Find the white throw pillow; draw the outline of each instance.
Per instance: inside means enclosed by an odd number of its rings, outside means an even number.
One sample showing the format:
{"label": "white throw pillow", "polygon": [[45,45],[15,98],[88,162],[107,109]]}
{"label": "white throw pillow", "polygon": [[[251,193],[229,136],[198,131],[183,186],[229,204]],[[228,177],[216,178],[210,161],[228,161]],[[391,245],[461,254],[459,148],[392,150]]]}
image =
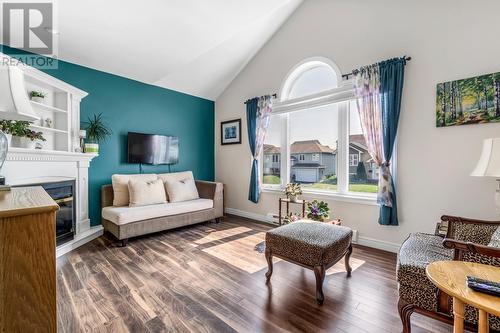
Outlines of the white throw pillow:
{"label": "white throw pillow", "polygon": [[194,180],[189,178],[181,180],[167,180],[165,183],[165,187],[167,191],[169,199],[169,202],[178,202],[199,199],[198,191]]}
{"label": "white throw pillow", "polygon": [[112,184],[114,196],[113,199],[113,206],[125,206],[129,205],[129,194],[128,183],[131,179],[135,180],[150,181],[158,179],[158,176],[155,174],[131,174],[127,175],[121,174],[112,175]]}
{"label": "white throw pillow", "polygon": [[166,203],[167,201],[163,182],[159,179],[150,181],[136,180],[130,179],[128,185],[130,201],[129,206],[132,207],[144,206],[149,205]]}
{"label": "white throw pillow", "polygon": [[170,201],[168,193],[166,186],[166,182],[169,181],[178,181],[187,179],[191,179],[194,180],[193,173],[190,171],[184,171],[182,172],[166,173],[162,174],[158,174],[158,178],[162,179],[162,180],[165,184],[165,190],[167,193],[167,200],[169,200]]}

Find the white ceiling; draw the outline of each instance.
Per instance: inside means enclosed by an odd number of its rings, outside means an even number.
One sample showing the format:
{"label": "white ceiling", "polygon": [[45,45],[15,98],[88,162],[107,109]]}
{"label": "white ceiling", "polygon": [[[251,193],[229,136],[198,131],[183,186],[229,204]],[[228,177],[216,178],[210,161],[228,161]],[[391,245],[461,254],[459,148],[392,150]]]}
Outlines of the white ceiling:
{"label": "white ceiling", "polygon": [[302,2],[302,0],[131,0],[58,0],[56,4],[56,17],[55,30],[59,31],[58,50],[59,58],[63,60],[159,86],[214,100],[218,97],[247,63]]}

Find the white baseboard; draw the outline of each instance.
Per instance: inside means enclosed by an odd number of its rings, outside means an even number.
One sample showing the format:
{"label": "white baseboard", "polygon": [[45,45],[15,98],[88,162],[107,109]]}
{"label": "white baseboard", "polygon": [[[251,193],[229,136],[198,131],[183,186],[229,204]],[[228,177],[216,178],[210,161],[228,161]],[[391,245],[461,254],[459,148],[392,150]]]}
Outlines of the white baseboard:
{"label": "white baseboard", "polygon": [[74,239],[56,248],[56,256],[57,258],[77,248],[82,245],[95,239],[103,234],[103,229],[102,225],[97,225],[99,226],[90,227],[90,229],[80,233],[80,234],[76,235]]}
{"label": "white baseboard", "polygon": [[356,244],[378,249],[390,252],[397,253],[399,252],[400,244],[384,241],[371,238],[362,236],[359,236],[357,241]]}
{"label": "white baseboard", "polygon": [[[367,237],[362,236],[358,236],[357,242],[353,242],[356,244],[395,253],[398,253],[400,246],[400,244],[385,241]],[[238,209],[230,208],[225,208],[226,213],[255,220],[272,224],[272,225],[276,226],[276,223],[273,223],[271,218],[265,215],[243,211]]]}

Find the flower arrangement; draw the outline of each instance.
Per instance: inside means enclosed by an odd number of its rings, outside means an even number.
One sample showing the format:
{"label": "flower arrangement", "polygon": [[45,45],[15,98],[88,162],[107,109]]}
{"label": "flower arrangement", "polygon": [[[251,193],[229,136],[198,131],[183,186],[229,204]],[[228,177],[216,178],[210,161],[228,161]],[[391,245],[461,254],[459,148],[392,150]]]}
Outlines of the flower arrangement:
{"label": "flower arrangement", "polygon": [[322,221],[322,222],[328,219],[330,210],[327,203],[323,201],[313,200],[312,202],[308,202],[307,207],[307,218],[308,218],[315,221]]}
{"label": "flower arrangement", "polygon": [[289,214],[284,217],[283,216],[282,223],[284,224],[288,224],[299,220],[300,218],[300,216],[298,214],[290,213]]}
{"label": "flower arrangement", "polygon": [[297,196],[302,194],[302,190],[300,184],[298,183],[288,183],[286,187],[284,192],[287,197],[288,198],[292,201],[296,201],[297,200]]}

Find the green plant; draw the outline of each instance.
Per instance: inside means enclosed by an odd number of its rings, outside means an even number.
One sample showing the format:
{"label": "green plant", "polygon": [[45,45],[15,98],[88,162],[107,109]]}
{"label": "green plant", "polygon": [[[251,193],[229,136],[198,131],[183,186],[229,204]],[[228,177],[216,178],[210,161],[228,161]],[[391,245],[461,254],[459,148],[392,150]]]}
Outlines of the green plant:
{"label": "green plant", "polygon": [[30,97],[37,97],[44,98],[46,95],[47,94],[41,91],[31,91],[30,93]]}
{"label": "green plant", "polygon": [[14,121],[10,120],[7,120],[4,119],[0,120],[0,131],[1,131],[6,134],[12,134],[12,130]]}
{"label": "green plant", "polygon": [[359,162],[357,168],[356,172],[356,176],[359,181],[365,181],[367,180],[367,176],[365,167],[363,162]]}
{"label": "green plant", "polygon": [[47,140],[43,137],[43,133],[42,132],[38,132],[34,131],[28,129],[26,132],[25,137],[26,137],[32,141],[38,140],[42,141],[46,141]]}
{"label": "green plant", "polygon": [[329,216],[330,208],[328,207],[328,203],[327,203],[323,201],[313,200],[312,202],[308,202],[307,206],[307,218],[308,218],[315,221],[322,221],[326,220]]}
{"label": "green plant", "polygon": [[38,140],[43,141],[47,140],[43,137],[43,133],[34,131],[29,128],[32,122],[26,121],[20,121],[8,120],[2,119],[4,120],[0,120],[0,130],[5,133],[13,136],[22,137],[26,137],[33,141]]}
{"label": "green plant", "polygon": [[108,136],[112,134],[112,130],[103,122],[102,117],[102,113],[98,114],[99,115],[94,114],[92,119],[89,117],[87,122],[85,122],[87,129],[86,127],[87,138],[91,141],[99,143],[105,141]]}
{"label": "green plant", "polygon": [[284,192],[287,197],[296,196],[301,195],[302,193],[301,185],[298,183],[288,183],[286,187]]}

